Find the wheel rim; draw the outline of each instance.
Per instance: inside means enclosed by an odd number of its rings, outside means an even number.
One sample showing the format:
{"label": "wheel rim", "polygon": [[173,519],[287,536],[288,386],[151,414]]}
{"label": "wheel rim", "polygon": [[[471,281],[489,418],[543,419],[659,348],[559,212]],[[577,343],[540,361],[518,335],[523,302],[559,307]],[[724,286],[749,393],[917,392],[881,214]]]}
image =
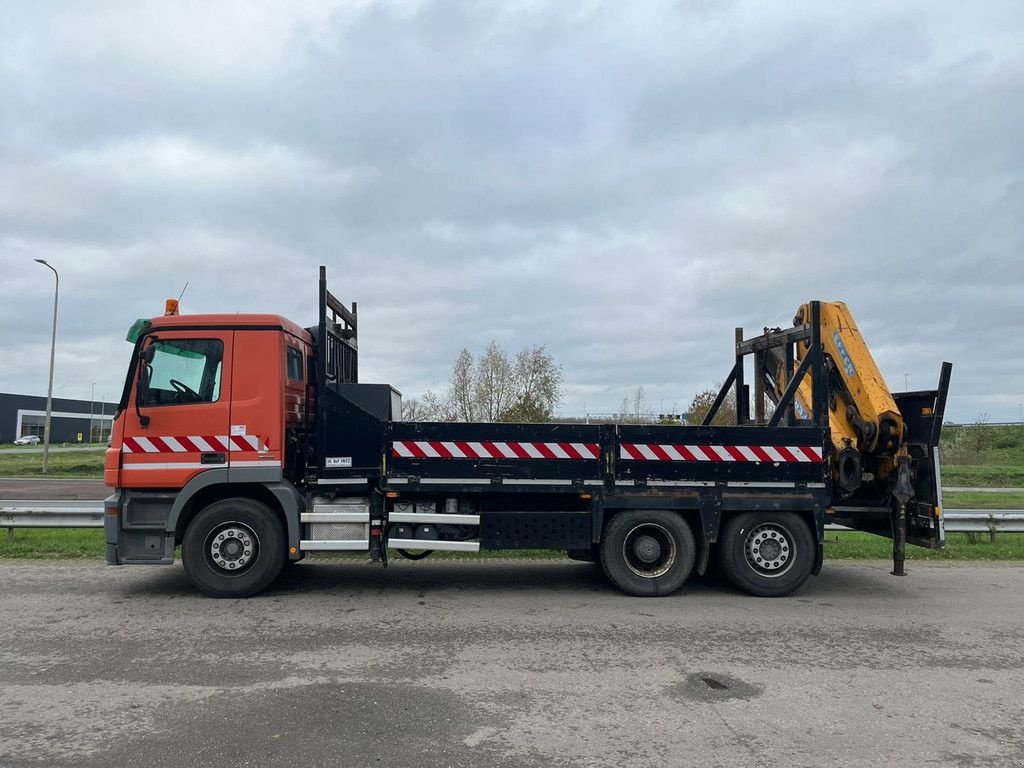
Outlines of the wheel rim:
{"label": "wheel rim", "polygon": [[670,570],[677,558],[677,546],[674,538],[665,527],[654,523],[646,523],[634,527],[626,535],[623,542],[623,559],[629,569],[636,575],[642,578],[652,579],[662,576]]}
{"label": "wheel rim", "polygon": [[236,521],[219,524],[207,537],[204,549],[208,563],[222,575],[238,575],[250,569],[258,559],[260,542],[258,536],[250,526]]}
{"label": "wheel rim", "polygon": [[796,547],[793,535],[785,526],[774,522],[759,525],[752,529],[745,539],[744,553],[747,564],[759,575],[769,578],[775,578],[783,575],[789,571],[795,561]]}

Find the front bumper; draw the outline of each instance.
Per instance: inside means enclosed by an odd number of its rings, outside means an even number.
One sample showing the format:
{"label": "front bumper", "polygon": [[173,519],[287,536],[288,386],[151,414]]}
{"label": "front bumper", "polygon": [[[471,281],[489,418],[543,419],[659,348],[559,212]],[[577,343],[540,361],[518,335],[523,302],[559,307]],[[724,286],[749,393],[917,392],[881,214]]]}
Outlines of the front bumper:
{"label": "front bumper", "polygon": [[106,562],[111,565],[134,564],[173,564],[175,545],[174,530],[167,531],[172,499],[167,494],[134,492],[118,488],[105,502],[104,526],[106,550]]}

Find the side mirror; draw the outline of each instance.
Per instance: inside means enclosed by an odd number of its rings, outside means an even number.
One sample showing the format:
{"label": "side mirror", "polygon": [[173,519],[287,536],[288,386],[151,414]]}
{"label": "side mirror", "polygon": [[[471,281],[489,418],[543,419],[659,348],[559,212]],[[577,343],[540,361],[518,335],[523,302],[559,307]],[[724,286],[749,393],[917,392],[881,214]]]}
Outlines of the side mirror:
{"label": "side mirror", "polygon": [[141,403],[148,396],[151,366],[155,352],[155,346],[151,343],[139,353],[138,373],[136,383],[136,393],[135,408],[141,427],[148,428],[150,421],[150,417],[141,413]]}

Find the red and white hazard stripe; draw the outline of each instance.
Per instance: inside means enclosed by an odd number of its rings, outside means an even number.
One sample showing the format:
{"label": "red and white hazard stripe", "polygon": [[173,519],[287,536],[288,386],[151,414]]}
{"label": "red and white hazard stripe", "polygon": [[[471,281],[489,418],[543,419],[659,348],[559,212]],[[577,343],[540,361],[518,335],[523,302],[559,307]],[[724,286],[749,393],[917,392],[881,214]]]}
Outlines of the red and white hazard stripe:
{"label": "red and white hazard stripe", "polygon": [[822,447],[806,446],[717,445],[641,444],[621,443],[621,459],[643,461],[714,462],[802,463],[821,463],[823,459]]}
{"label": "red and white hazard stripe", "polygon": [[597,443],[542,442],[477,441],[417,441],[405,440],[393,442],[393,456],[400,458],[483,459],[554,459],[593,460],[599,459],[600,451]]}
{"label": "red and white hazard stripe", "polygon": [[252,452],[264,453],[269,450],[264,439],[256,435],[194,436],[172,436],[124,437],[123,442],[123,453],[143,454],[168,453]]}

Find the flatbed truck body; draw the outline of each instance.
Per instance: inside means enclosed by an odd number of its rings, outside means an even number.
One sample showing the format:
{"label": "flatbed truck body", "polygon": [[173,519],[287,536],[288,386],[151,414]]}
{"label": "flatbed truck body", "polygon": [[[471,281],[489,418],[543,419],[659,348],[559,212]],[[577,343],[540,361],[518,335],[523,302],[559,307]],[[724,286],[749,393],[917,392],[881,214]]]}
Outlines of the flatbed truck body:
{"label": "flatbed truck body", "polygon": [[[557,549],[600,564],[612,582],[630,595],[670,594],[717,556],[732,583],[753,595],[788,595],[822,567],[825,525],[831,521],[893,538],[895,571],[901,573],[904,542],[936,548],[944,543],[937,447],[950,371],[945,363],[937,390],[893,396],[903,416],[901,458],[858,456],[858,482],[842,477],[828,413],[833,362],[822,345],[819,302],[807,304],[804,322],[745,340],[738,329],[734,366],[704,425],[442,423],[401,421],[401,395],[389,385],[358,382],[357,314],[329,293],[321,268],[319,324],[309,329],[270,315],[171,315],[138,324],[133,356],[107,456],[107,562],[115,564],[170,564],[180,543],[187,572],[198,588],[214,596],[247,596],[268,587],[286,562],[324,551],[363,552],[384,565],[395,553],[414,559],[434,551]],[[737,396],[737,425],[716,427],[710,423],[730,390]],[[775,401],[771,417],[758,405],[766,395]],[[751,412],[750,378],[755,381],[755,413]]]}

